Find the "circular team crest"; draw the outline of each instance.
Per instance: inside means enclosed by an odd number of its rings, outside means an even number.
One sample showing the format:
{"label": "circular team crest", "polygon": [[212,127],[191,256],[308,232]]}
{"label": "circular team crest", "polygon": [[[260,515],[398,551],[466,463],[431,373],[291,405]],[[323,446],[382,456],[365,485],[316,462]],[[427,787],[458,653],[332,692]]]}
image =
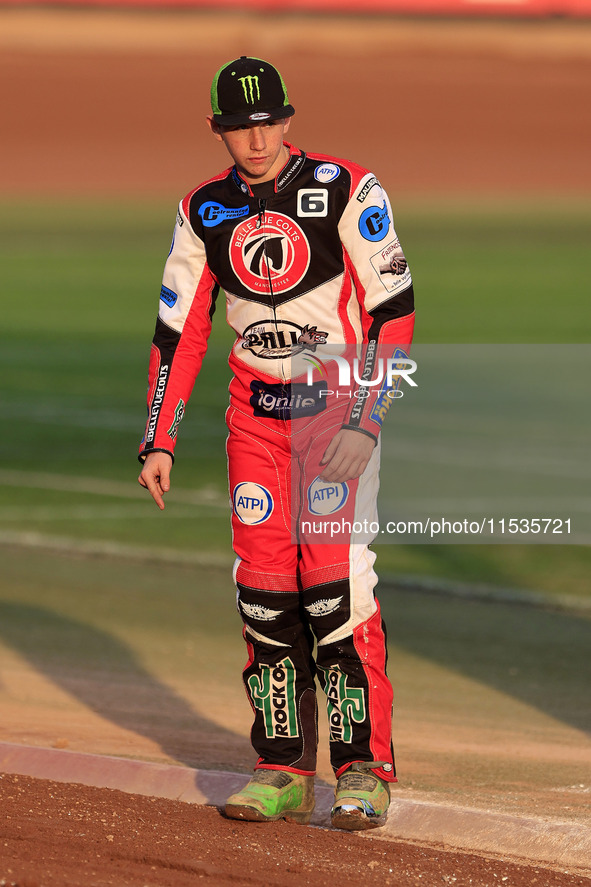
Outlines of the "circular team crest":
{"label": "circular team crest", "polygon": [[266,211],[264,219],[264,227],[256,228],[258,216],[253,216],[243,222],[235,228],[230,242],[229,255],[233,271],[247,288],[256,293],[268,293],[271,285],[276,294],[288,291],[300,283],[308,269],[310,261],[310,247],[304,232],[294,220],[282,214]]}

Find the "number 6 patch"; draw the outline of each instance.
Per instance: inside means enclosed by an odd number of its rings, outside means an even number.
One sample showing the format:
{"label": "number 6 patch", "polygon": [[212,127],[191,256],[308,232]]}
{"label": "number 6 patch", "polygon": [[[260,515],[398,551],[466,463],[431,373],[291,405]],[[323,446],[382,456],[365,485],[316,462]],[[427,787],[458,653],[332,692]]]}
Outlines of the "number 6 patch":
{"label": "number 6 patch", "polygon": [[298,217],[306,216],[311,217],[326,217],[328,214],[328,189],[298,189],[297,213]]}

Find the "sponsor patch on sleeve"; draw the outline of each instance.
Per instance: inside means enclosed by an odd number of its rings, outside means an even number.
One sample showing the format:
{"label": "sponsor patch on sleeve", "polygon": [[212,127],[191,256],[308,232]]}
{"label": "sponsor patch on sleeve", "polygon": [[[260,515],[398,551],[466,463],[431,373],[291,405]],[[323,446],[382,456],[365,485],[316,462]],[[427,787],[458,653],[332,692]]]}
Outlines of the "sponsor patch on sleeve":
{"label": "sponsor patch on sleeve", "polygon": [[371,257],[371,263],[381,283],[389,293],[394,293],[397,289],[406,288],[410,281],[410,273],[407,262],[398,239],[390,242],[378,253]]}
{"label": "sponsor patch on sleeve", "polygon": [[167,432],[168,436],[173,440],[175,440],[177,436],[179,426],[184,416],[185,410],[185,402],[180,398],[175,409],[173,422]]}
{"label": "sponsor patch on sleeve", "polygon": [[[375,422],[381,427],[389,409],[394,401],[397,397],[397,393],[402,381],[402,376],[398,376],[396,382],[392,388],[388,383],[387,375],[382,382],[378,396],[371,411],[369,418]],[[398,348],[393,355],[394,359],[404,360],[408,358],[407,354],[403,349]],[[405,363],[397,368],[402,369],[407,368]]]}
{"label": "sponsor patch on sleeve", "polygon": [[376,186],[381,189],[380,183],[376,177],[372,176],[373,177],[369,178],[361,188],[356,198],[358,202],[363,203],[367,198],[374,187]]}
{"label": "sponsor patch on sleeve", "polygon": [[386,201],[384,200],[382,206],[369,206],[362,212],[358,222],[359,230],[363,238],[369,241],[376,242],[383,240],[387,235],[390,228],[390,220]]}
{"label": "sponsor patch on sleeve", "polygon": [[169,307],[173,307],[178,299],[178,296],[175,292],[163,285],[161,288],[160,299]]}

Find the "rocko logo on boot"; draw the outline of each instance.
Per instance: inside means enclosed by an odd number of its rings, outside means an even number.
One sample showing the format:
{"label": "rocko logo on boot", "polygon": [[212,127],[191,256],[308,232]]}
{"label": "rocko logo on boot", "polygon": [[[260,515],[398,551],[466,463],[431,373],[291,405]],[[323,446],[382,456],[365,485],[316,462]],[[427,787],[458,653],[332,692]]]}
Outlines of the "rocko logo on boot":
{"label": "rocko logo on boot", "polygon": [[287,657],[275,665],[262,665],[259,675],[251,675],[248,679],[247,685],[254,707],[262,712],[265,725],[266,738],[286,738],[300,736],[296,711],[295,684],[295,668],[291,659]]}
{"label": "rocko logo on boot", "polygon": [[347,686],[347,675],[342,672],[338,665],[327,668],[319,667],[319,671],[324,675],[324,691],[327,697],[327,707],[330,737],[330,741],[339,741],[351,744],[353,737],[353,723],[363,723],[366,717],[365,695],[363,688],[351,688]]}

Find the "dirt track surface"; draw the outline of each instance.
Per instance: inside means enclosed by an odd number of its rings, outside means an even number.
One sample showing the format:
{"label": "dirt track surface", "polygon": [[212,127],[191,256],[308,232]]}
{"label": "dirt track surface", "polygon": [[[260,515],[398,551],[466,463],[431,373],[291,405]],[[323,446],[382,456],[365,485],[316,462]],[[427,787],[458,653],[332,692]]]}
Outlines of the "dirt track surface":
{"label": "dirt track surface", "polygon": [[591,879],[584,876],[430,848],[375,840],[344,832],[308,828],[284,822],[268,824],[242,823],[225,819],[217,809],[99,789],[6,775],[0,777],[0,807],[4,821],[0,829],[0,884],[4,887],[107,887],[189,887],[198,882],[223,887],[251,887],[255,885],[305,885],[309,887],[331,887],[343,881],[375,887],[452,884],[458,887],[590,887]]}
{"label": "dirt track surface", "polygon": [[583,194],[591,189],[591,173],[586,146],[591,138],[591,119],[587,113],[591,72],[591,26],[586,23],[468,23],[273,16],[66,11],[0,10],[0,77],[5,124],[0,194],[165,194],[175,199],[226,165],[227,157],[205,127],[210,79],[221,63],[243,52],[266,57],[280,65],[297,112],[289,135],[302,149],[351,158],[377,172],[392,193],[419,196]]}

